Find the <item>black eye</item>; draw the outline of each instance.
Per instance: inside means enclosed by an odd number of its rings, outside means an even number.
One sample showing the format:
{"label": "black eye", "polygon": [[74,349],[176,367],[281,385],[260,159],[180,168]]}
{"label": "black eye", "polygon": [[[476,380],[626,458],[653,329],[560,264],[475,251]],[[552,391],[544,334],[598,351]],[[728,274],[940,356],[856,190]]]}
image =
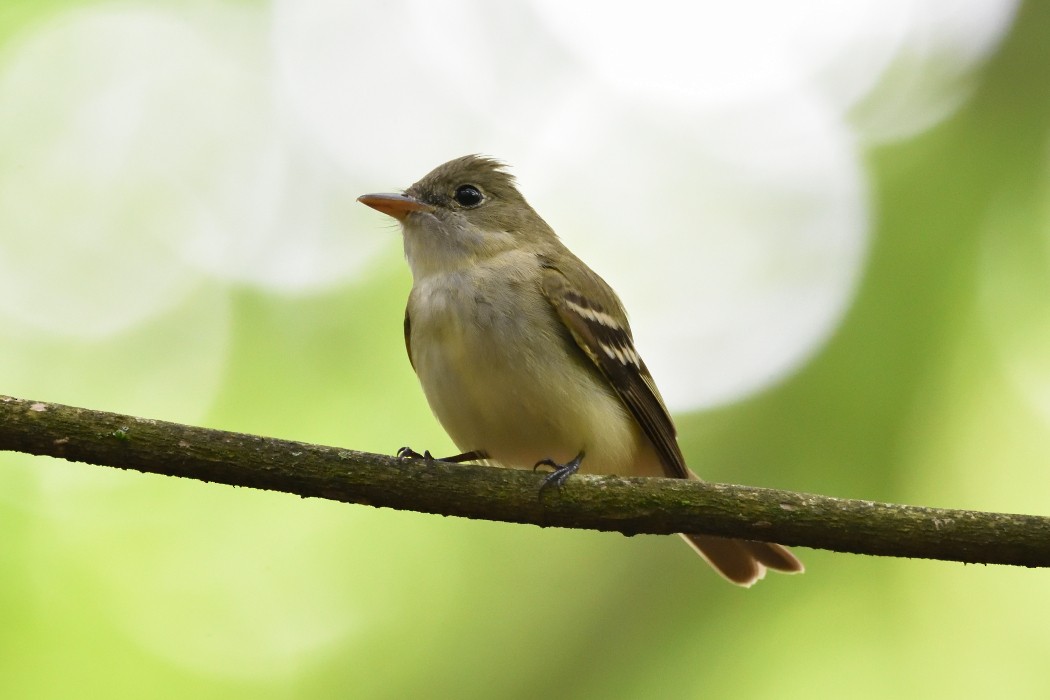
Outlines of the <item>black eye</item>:
{"label": "black eye", "polygon": [[454,197],[456,202],[463,207],[474,207],[480,204],[484,198],[481,192],[475,185],[465,184],[460,186],[456,189]]}

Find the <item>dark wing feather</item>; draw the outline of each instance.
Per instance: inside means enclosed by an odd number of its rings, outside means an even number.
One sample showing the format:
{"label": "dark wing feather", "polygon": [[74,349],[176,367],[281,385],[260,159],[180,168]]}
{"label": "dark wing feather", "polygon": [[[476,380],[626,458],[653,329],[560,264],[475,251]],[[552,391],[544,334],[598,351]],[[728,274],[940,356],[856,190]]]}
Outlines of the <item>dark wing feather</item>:
{"label": "dark wing feather", "polygon": [[404,321],[404,334],[406,349],[410,363],[414,370],[414,363],[412,358],[411,345],[411,329],[409,312],[406,306]]}
{"label": "dark wing feather", "polygon": [[597,285],[598,295],[606,297],[607,305],[594,298],[585,296],[553,262],[545,260],[542,281],[543,292],[579,347],[604,375],[656,448],[668,476],[688,479],[689,473],[676,439],[676,429],[649,372],[636,351],[625,315],[615,295],[602,279],[580,263],[574,273],[588,276],[591,287]]}

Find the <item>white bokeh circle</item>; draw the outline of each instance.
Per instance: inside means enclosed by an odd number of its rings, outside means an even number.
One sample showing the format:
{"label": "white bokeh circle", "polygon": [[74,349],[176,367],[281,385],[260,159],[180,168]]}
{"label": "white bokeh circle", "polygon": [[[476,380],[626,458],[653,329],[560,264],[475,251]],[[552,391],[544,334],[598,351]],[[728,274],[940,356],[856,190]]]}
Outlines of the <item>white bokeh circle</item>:
{"label": "white bokeh circle", "polygon": [[418,0],[395,5],[374,0],[349,4],[324,0],[279,0],[274,3],[274,43],[278,88],[291,114],[302,123],[302,132],[358,178],[367,178],[372,191],[405,187],[438,163],[469,152],[512,153],[526,150],[533,125],[575,88],[580,77],[567,52],[540,23],[529,3],[490,3],[483,0],[455,0],[435,4]]}
{"label": "white bokeh circle", "polygon": [[[1012,25],[1019,5],[1018,0],[972,0],[962,4],[953,0],[907,0],[911,8],[908,21],[900,26],[899,47],[874,88],[858,94],[849,102],[851,123],[867,143],[889,142],[913,136],[950,117],[970,96],[975,85],[975,73],[998,46]],[[843,54],[843,59],[848,61],[851,54]]]}
{"label": "white bokeh circle", "polygon": [[614,89],[641,94],[662,94],[699,105],[721,105],[750,102],[775,92],[808,90],[815,83],[824,81],[837,102],[846,103],[870,90],[897,50],[908,21],[911,0],[840,2],[833,0],[805,0],[789,3],[762,0],[722,3],[682,3],[675,0],[651,0],[645,3],[611,3],[594,0],[566,3],[550,0],[535,0],[542,19],[579,58]]}
{"label": "white bokeh circle", "polygon": [[164,240],[178,237],[187,219],[172,191],[168,173],[183,150],[168,141],[172,116],[161,126],[153,118],[180,111],[179,95],[170,93],[169,82],[189,78],[169,56],[201,50],[198,35],[185,24],[162,14],[138,11],[71,13],[44,25],[11,46],[0,69],[0,195],[0,314],[29,326],[69,335],[102,336],[117,332],[176,303],[193,289],[199,276],[172,256]]}
{"label": "white bokeh circle", "polygon": [[722,3],[681,3],[674,0],[654,0],[645,4],[609,3],[596,0],[568,3],[534,0],[543,21],[575,56],[615,89],[644,95],[663,94],[700,105],[744,103],[781,91],[812,92],[836,112],[853,114],[853,126],[870,142],[904,138],[929,127],[951,114],[970,93],[970,75],[1000,42],[1016,13],[1018,0],[977,0],[963,4],[949,0],[864,0],[843,3],[836,0],[803,0],[790,3],[762,0]]}
{"label": "white bokeh circle", "polygon": [[71,11],[35,27],[9,47],[0,68],[0,227],[0,316],[54,333],[94,337],[111,335],[176,305],[208,277],[292,291],[309,290],[343,281],[358,272],[386,242],[355,223],[363,220],[354,201],[359,192],[334,163],[290,129],[272,93],[266,37],[259,31],[261,12],[228,8],[199,12],[118,5]]}

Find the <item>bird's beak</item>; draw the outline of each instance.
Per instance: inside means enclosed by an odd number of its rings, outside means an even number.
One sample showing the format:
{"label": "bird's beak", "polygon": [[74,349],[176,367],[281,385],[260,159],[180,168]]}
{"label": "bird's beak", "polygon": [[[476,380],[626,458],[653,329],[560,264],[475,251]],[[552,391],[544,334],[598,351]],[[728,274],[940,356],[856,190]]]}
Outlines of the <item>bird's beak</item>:
{"label": "bird's beak", "polygon": [[433,207],[411,196],[400,194],[366,194],[358,197],[358,201],[385,214],[389,215],[402,222],[409,213],[418,211],[427,212],[433,211]]}

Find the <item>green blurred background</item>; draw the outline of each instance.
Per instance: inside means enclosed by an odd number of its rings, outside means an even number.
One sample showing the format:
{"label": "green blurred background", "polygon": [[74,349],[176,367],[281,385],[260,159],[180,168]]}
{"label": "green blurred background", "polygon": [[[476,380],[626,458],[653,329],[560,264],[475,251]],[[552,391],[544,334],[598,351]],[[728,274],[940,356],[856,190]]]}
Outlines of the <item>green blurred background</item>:
{"label": "green blurred background", "polygon": [[[799,551],[809,570],[801,577],[773,576],[747,592],[723,584],[676,539],[542,529],[365,508],[6,454],[0,461],[0,691],[7,698],[126,697],[582,697],[1047,697],[1050,693],[1050,574],[1042,571]],[[678,414],[684,452],[707,479],[931,506],[1046,514],[1050,488],[1050,5],[1033,2],[1020,6],[1008,33],[966,80],[968,95],[948,118],[907,138],[860,145],[870,201],[868,252],[844,316],[823,345],[789,376],[713,409]],[[67,88],[9,70],[3,80],[26,83],[40,101],[0,101],[0,179],[0,270],[8,279],[0,306],[0,393],[390,454],[405,442],[443,452],[453,447],[433,420],[403,354],[400,318],[410,282],[394,229],[352,203],[353,194],[407,185],[426,171],[404,170],[399,181],[332,185],[326,211],[336,227],[376,241],[369,263],[319,286],[265,284],[234,274],[187,273],[168,264],[178,253],[140,245],[133,235],[114,243],[77,217],[110,196],[130,202],[111,223],[132,232],[143,225],[178,235],[162,171],[175,165],[145,159],[160,175],[108,190],[63,161],[61,186],[34,181],[39,158],[63,160],[60,140],[50,150],[18,151],[20,133],[37,136],[70,117],[46,101]],[[0,11],[0,56],[10,68],[24,36],[110,5],[73,2],[6,3]],[[50,255],[39,256],[23,237],[36,216],[55,224]],[[891,70],[851,113],[858,120],[894,96]],[[266,45],[266,3],[229,3],[260,15],[236,41]],[[201,165],[207,187],[237,187],[237,172],[220,177]],[[277,219],[274,236],[295,234],[295,224],[261,208],[259,220]],[[240,138],[241,128],[218,123],[215,139]],[[130,134],[136,127],[104,113],[100,121]],[[162,7],[220,13],[202,4],[171,2]],[[192,97],[151,93],[151,99],[175,103]],[[276,180],[274,191],[312,184]]]}

